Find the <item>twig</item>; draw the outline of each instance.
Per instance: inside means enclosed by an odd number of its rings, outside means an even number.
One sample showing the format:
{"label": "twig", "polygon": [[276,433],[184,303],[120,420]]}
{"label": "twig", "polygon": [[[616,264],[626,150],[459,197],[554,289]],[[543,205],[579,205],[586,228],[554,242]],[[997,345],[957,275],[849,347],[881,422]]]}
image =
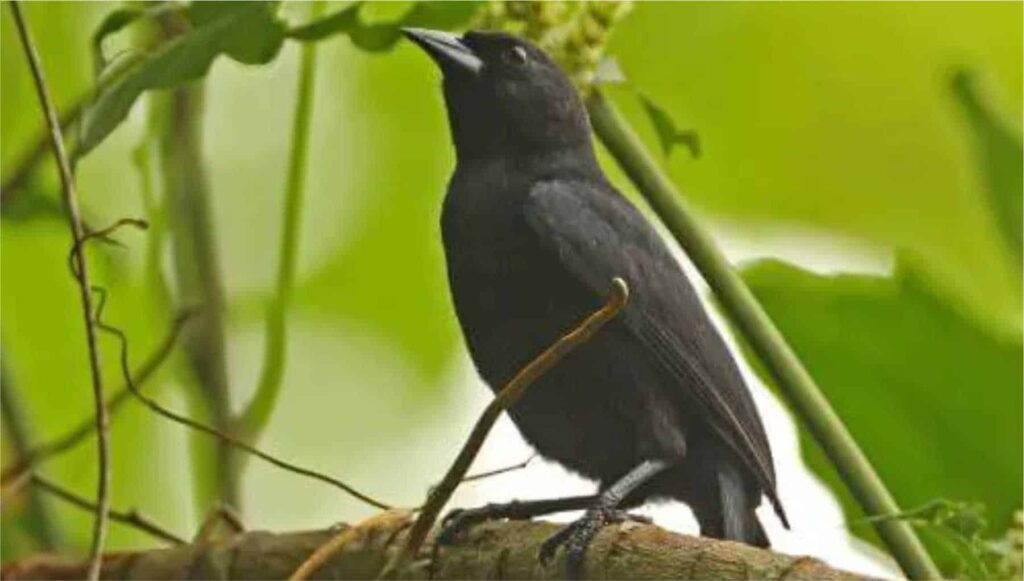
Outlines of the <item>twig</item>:
{"label": "twig", "polygon": [[234,535],[246,531],[245,526],[237,512],[228,505],[219,502],[206,516],[193,538],[193,542],[197,544],[203,544],[211,541],[214,535],[217,525],[222,523],[228,527]]}
{"label": "twig", "polygon": [[[108,422],[96,330],[92,317],[91,283],[86,261],[80,253],[76,253],[76,272],[85,325],[92,382],[96,428],[98,439],[98,477],[96,511],[90,551],[90,564],[87,579],[98,580],[101,568],[101,558],[107,530],[107,512],[109,508],[109,484],[110,476],[108,434]],[[12,0],[10,7],[32,74],[40,104],[49,126],[52,147],[57,163],[73,241],[77,244],[85,234],[69,159],[65,150],[60,123],[47,86],[38,54],[17,0]]]}
{"label": "twig", "polygon": [[[300,224],[308,165],[308,153],[312,123],[313,100],[315,89],[317,43],[306,43],[302,47],[295,111],[292,130],[292,141],[280,240],[276,295],[269,306],[266,319],[263,367],[257,388],[251,402],[238,418],[239,433],[251,441],[260,434],[268,422],[280,392],[287,354],[287,322],[286,313],[291,301],[299,252]],[[315,19],[322,13],[325,2],[319,1],[312,4],[311,16]]]}
{"label": "twig", "polygon": [[462,480],[483,444],[488,433],[502,412],[514,404],[531,384],[551,369],[567,354],[593,337],[603,325],[612,320],[627,303],[629,295],[628,287],[623,279],[615,278],[612,282],[612,293],[602,307],[589,316],[524,367],[502,388],[481,414],[459,454],[438,486],[431,492],[410,533],[405,545],[385,567],[380,576],[385,577],[402,570],[413,556],[417,554],[438,516]]}
{"label": "twig", "polygon": [[7,482],[0,486],[0,510],[6,508],[12,499],[18,495],[22,490],[31,480],[31,472],[22,472]]}
{"label": "twig", "polygon": [[144,220],[137,218],[121,218],[111,225],[99,230],[87,232],[73,244],[68,256],[68,261],[69,267],[73,275],[77,278],[79,275],[76,265],[80,258],[81,250],[86,242],[94,238],[104,239],[117,230],[124,226],[130,225],[143,230],[148,229],[148,223]]}
{"label": "twig", "polygon": [[[0,472],[0,484],[6,486],[13,480],[30,470],[44,460],[69,450],[81,442],[95,430],[95,423],[90,417],[81,421],[78,426],[62,436],[50,441],[31,447],[13,463]],[[193,311],[185,309],[176,316],[167,334],[161,343],[132,376],[132,381],[140,389],[170,355],[181,332]],[[132,395],[126,383],[113,395],[107,399],[106,406],[111,418]]]}
{"label": "twig", "polygon": [[485,479],[525,468],[537,457],[536,451],[526,459],[516,464],[511,465],[496,469],[485,471],[479,473],[466,476],[462,479],[462,483],[470,482]]}
{"label": "twig", "polygon": [[346,527],[323,543],[298,566],[288,577],[288,581],[301,581],[308,578],[336,554],[358,538],[372,535],[374,531],[382,529],[393,529],[392,537],[409,525],[410,511],[398,509],[384,512],[369,518],[355,525]]}
{"label": "twig", "polygon": [[330,484],[375,507],[390,510],[390,506],[363,493],[335,478],[313,470],[301,467],[266,453],[215,428],[196,421],[165,408],[148,396],[142,393],[131,379],[129,368],[128,340],[123,331],[104,322],[102,316],[106,301],[106,289],[94,286],[92,290],[100,296],[96,309],[95,320],[97,328],[116,337],[120,343],[120,366],[130,393],[155,413],[175,422],[212,436],[225,444],[242,450],[282,469],[318,480]]}
{"label": "twig", "polygon": [[[158,525],[150,519],[135,510],[121,511],[111,509],[106,512],[110,519],[137,529],[157,538],[174,545],[186,545],[188,542]],[[73,505],[94,513],[98,508],[95,504],[60,486],[36,474],[31,474],[30,479],[32,484],[42,490]]]}
{"label": "twig", "polygon": [[[595,89],[586,104],[597,136],[677,240],[715,293],[725,312],[764,364],[787,401],[795,410],[837,470],[842,479],[867,515],[899,514],[899,507],[859,446],[801,362],[709,234],[685,206],[683,197],[626,121],[599,89]],[[876,529],[905,573],[912,579],[936,579],[940,573],[910,525],[900,520],[884,520],[875,523]]]}

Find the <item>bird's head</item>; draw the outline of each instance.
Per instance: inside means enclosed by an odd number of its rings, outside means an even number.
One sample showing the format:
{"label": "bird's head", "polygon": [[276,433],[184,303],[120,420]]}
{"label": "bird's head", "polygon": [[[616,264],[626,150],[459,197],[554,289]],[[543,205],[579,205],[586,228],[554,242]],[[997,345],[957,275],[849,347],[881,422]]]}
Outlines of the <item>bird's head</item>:
{"label": "bird's head", "polygon": [[590,149],[590,126],[585,110],[576,91],[567,77],[541,49],[518,37],[503,33],[471,31],[461,36],[443,32],[411,28],[404,30],[405,35],[427,52],[443,72],[445,97],[453,138],[460,159],[478,156],[522,153],[541,154],[579,148]]}

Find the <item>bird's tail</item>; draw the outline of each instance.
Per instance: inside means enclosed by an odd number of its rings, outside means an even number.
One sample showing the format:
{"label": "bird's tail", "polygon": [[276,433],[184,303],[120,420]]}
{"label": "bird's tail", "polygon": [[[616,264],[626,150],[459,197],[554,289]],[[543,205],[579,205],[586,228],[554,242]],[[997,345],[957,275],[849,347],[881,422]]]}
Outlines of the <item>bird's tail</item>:
{"label": "bird's tail", "polygon": [[748,488],[741,474],[729,461],[719,461],[717,475],[720,499],[721,517],[721,532],[724,539],[733,540],[760,547],[769,547],[770,543],[764,530],[755,512],[758,499],[752,499]]}

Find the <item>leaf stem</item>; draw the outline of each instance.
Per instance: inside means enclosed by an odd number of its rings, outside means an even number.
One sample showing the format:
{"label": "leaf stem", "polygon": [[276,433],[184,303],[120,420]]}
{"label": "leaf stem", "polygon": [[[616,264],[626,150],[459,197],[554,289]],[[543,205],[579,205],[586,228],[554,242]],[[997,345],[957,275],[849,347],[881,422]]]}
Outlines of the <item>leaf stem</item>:
{"label": "leaf stem", "polygon": [[[308,160],[316,69],[317,43],[307,43],[302,46],[296,105],[292,129],[292,143],[281,232],[277,278],[277,292],[268,309],[266,324],[263,368],[257,389],[250,403],[237,422],[240,433],[250,440],[257,438],[268,422],[280,392],[287,353],[287,311],[292,297],[299,246],[300,224],[303,205],[303,195],[307,178]],[[319,17],[325,3],[320,1],[312,5],[313,18]]]}
{"label": "leaf stem", "polygon": [[[95,411],[95,421],[98,443],[98,477],[95,513],[90,552],[90,562],[87,579],[98,580],[102,563],[101,558],[106,536],[110,496],[109,488],[110,476],[108,430],[109,423],[105,401],[99,349],[92,305],[91,285],[87,262],[84,253],[76,252],[73,257],[85,326]],[[38,54],[18,1],[11,0],[10,7],[31,71],[39,101],[49,127],[52,149],[57,162],[69,223],[74,244],[78,244],[85,234],[80,211],[71,164],[64,146],[61,124],[49,92]]]}
{"label": "leaf stem", "polygon": [[[597,136],[668,228],[716,294],[728,316],[741,332],[768,370],[784,396],[797,413],[838,471],[843,480],[868,515],[891,515],[900,513],[898,506],[867,458],[821,391],[760,305],[708,233],[688,209],[681,194],[650,154],[627,122],[600,90],[596,88],[586,103]],[[912,579],[938,579],[941,575],[910,525],[900,520],[881,520],[873,524],[907,576]]]}

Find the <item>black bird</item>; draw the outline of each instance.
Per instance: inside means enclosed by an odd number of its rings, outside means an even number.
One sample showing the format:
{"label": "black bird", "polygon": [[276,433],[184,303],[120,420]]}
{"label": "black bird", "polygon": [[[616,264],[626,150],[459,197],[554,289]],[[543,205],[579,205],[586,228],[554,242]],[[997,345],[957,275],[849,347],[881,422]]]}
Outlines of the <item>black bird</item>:
{"label": "black bird", "polygon": [[525,40],[504,33],[470,32],[460,37],[437,31],[406,29],[405,34],[428,53],[443,71],[443,89],[457,161],[444,203],[441,222],[451,295],[474,365],[492,389],[499,389],[524,365],[605,300],[615,276],[625,279],[630,291],[629,305],[610,323],[539,380],[509,412],[525,439],[542,455],[600,483],[597,495],[488,506],[449,514],[442,536],[449,541],[468,525],[490,518],[526,518],[552,512],[586,509],[584,516],[549,539],[540,553],[545,562],[565,543],[570,574],[578,575],[587,544],[602,526],[630,517],[621,510],[654,499],[678,499],[692,507],[703,535],[763,546],[770,544],[754,511],[765,493],[784,524],[787,520],[777,495],[773,462],[763,425],[738,368],[677,261],[651,224],[606,179],[595,158],[587,112],[569,80],[547,55]]}

